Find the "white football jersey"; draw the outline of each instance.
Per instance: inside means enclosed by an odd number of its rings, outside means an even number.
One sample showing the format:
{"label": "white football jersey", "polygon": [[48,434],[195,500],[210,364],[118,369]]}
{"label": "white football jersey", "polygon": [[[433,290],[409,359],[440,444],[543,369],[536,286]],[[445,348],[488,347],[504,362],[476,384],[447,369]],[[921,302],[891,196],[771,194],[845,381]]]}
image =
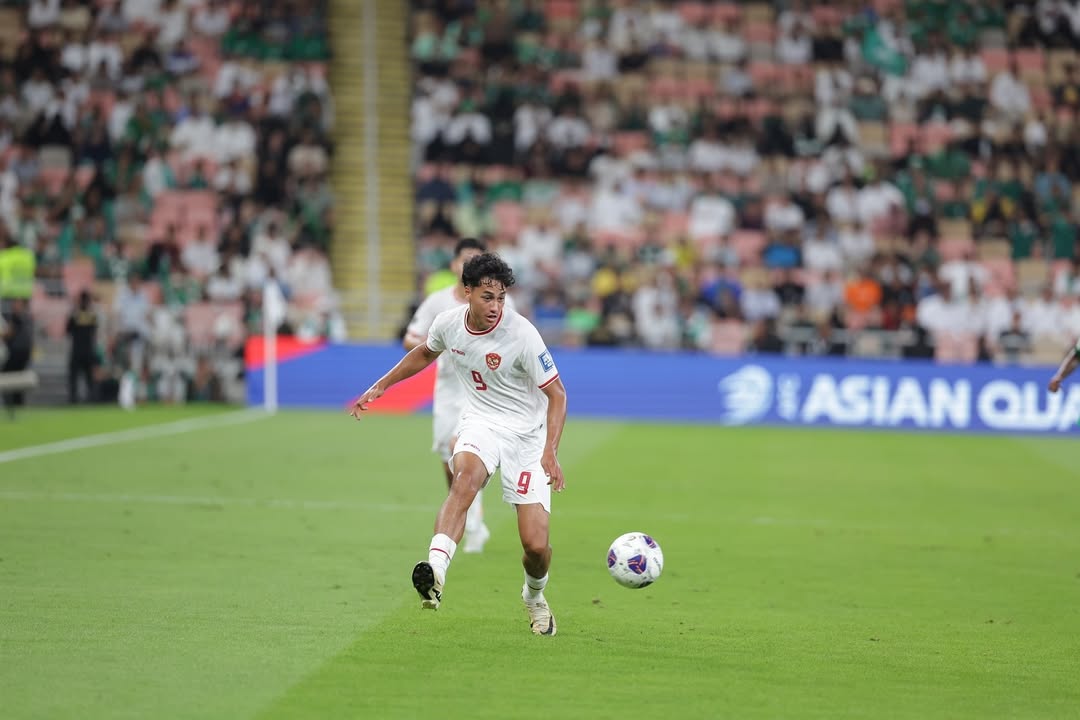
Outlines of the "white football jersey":
{"label": "white football jersey", "polygon": [[[436,317],[447,310],[465,306],[466,302],[459,302],[455,294],[456,284],[431,293],[419,306],[410,321],[406,331],[408,337],[418,343],[424,342]],[[446,357],[441,356],[437,361],[436,381],[433,402],[437,411],[443,406],[458,406],[459,413],[465,397],[464,388],[460,384],[451,364]],[[509,293],[506,297],[505,307],[516,309]]]}
{"label": "white football jersey", "polygon": [[523,435],[534,431],[546,421],[547,398],[541,389],[558,378],[558,370],[540,334],[528,320],[505,306],[499,321],[485,332],[477,333],[466,326],[467,305],[443,312],[433,322],[427,336],[427,347],[447,360],[465,389],[466,397],[462,423],[477,419]]}

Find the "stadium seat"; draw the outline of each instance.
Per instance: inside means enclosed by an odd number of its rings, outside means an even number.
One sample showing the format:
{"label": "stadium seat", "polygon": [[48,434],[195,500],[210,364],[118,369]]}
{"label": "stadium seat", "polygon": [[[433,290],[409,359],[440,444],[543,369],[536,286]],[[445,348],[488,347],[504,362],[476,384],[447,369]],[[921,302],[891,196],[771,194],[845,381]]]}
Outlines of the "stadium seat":
{"label": "stadium seat", "polygon": [[94,285],[95,271],[93,260],[87,258],[76,258],[64,264],[62,271],[63,284],[66,295],[70,298],[76,298],[81,291],[92,289]]}
{"label": "stadium seat", "polygon": [[68,298],[45,295],[34,299],[31,305],[31,316],[36,326],[43,331],[46,337],[56,340],[64,338],[66,334],[66,323],[72,305]]}
{"label": "stadium seat", "polygon": [[1039,292],[1051,279],[1051,267],[1044,259],[1028,258],[1017,261],[1015,275],[1018,290],[1023,293],[1034,294]]}
{"label": "stadium seat", "polygon": [[742,322],[730,320],[721,320],[713,322],[711,329],[709,350],[711,354],[722,356],[735,356],[744,352],[748,337],[747,328]]}
{"label": "stadium seat", "polygon": [[967,333],[944,332],[935,334],[934,338],[935,348],[935,361],[943,363],[973,363],[977,356],[977,339],[974,335]]}
{"label": "stadium seat", "polygon": [[243,305],[238,303],[197,303],[189,305],[184,309],[184,321],[189,340],[195,347],[207,347],[215,343],[219,331],[228,331],[224,336],[231,343],[241,342],[244,336]]}

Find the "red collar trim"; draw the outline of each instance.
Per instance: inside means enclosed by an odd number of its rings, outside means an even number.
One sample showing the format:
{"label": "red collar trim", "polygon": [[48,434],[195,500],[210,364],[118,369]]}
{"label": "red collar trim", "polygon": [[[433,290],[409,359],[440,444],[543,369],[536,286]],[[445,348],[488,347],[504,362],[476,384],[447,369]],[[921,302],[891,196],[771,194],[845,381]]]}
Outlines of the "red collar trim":
{"label": "red collar trim", "polygon": [[493,323],[491,327],[484,331],[478,332],[473,330],[469,327],[467,322],[469,309],[467,307],[463,317],[463,322],[466,330],[470,335],[479,336],[488,334],[494,330],[500,323],[503,317],[504,313],[500,312],[498,319]]}

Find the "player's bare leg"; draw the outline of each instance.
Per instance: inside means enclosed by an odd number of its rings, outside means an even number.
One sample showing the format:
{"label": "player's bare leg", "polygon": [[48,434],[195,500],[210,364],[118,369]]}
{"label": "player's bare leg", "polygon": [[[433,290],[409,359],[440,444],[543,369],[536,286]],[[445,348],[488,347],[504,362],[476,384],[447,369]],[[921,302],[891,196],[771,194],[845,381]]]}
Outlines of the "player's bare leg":
{"label": "player's bare leg", "polygon": [[530,626],[534,634],[552,636],[556,634],[556,623],[542,592],[547,584],[552,552],[549,542],[549,526],[550,514],[538,503],[516,505],[519,531],[524,552],[522,561],[525,572],[525,583],[522,590],[522,597],[530,617]]}
{"label": "player's bare leg", "polygon": [[[464,541],[462,545],[463,552],[471,554],[482,552],[485,544],[490,537],[490,531],[483,520],[483,507],[482,503],[483,495],[482,491],[477,493],[474,500],[468,509],[466,517]],[[454,474],[450,467],[449,461],[442,463],[448,489],[452,486]],[[456,446],[457,436],[450,438],[447,447],[451,450]]]}
{"label": "player's bare leg", "polygon": [[460,452],[453,457],[453,478],[448,495],[436,518],[433,537],[429,546],[429,560],[417,564],[413,571],[413,585],[422,598],[422,607],[429,609],[438,609],[447,571],[464,531],[467,511],[488,476],[487,469],[480,457],[471,452]]}

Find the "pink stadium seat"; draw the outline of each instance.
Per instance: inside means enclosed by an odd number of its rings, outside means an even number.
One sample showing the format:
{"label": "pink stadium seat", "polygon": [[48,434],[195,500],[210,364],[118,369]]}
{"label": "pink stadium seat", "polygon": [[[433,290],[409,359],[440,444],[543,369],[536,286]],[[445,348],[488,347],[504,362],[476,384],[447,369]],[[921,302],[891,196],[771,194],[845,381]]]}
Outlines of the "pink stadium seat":
{"label": "pink stadium seat", "polygon": [[709,10],[705,3],[699,2],[680,2],[678,8],[679,13],[685,23],[692,25],[696,25],[703,18],[708,16]]}
{"label": "pink stadium seat", "polygon": [[1015,50],[1013,56],[1016,61],[1018,69],[1022,73],[1033,70],[1044,70],[1046,66],[1045,54],[1042,49],[1036,48],[1024,48]]}
{"label": "pink stadium seat", "polygon": [[66,295],[71,298],[76,297],[81,291],[93,288],[95,273],[93,261],[88,258],[83,257],[74,259],[64,264],[62,271],[63,284]]}
{"label": "pink stadium seat", "polygon": [[1005,70],[1008,66],[1009,58],[1009,54],[1008,50],[1001,48],[990,48],[982,50],[979,54],[987,71],[987,74],[991,77],[995,74]]}
{"label": "pink stadium seat", "polygon": [[44,330],[46,336],[52,339],[62,339],[66,333],[66,322],[71,309],[71,301],[67,298],[48,296],[39,299],[31,305],[31,314],[36,326]]}
{"label": "pink stadium seat", "polygon": [[935,346],[935,360],[944,363],[973,363],[977,357],[977,337],[967,333],[939,333],[934,336]]}
{"label": "pink stadium seat", "polygon": [[524,210],[520,204],[512,201],[501,201],[492,206],[492,213],[497,232],[504,237],[516,237],[520,232],[524,224]]}
{"label": "pink stadium seat", "polygon": [[196,346],[207,346],[214,343],[216,326],[220,317],[224,317],[228,319],[231,332],[228,338],[231,343],[242,342],[244,335],[243,312],[242,303],[196,303],[186,307],[184,311],[185,326],[191,343]]}
{"label": "pink stadium seat", "polygon": [[771,44],[775,41],[776,33],[776,29],[775,25],[769,22],[749,22],[744,29],[743,34],[743,38],[749,43],[756,43]]}
{"label": "pink stadium seat", "polygon": [[1029,85],[1028,88],[1031,99],[1032,106],[1037,110],[1041,112],[1046,111],[1051,109],[1053,105],[1052,95],[1050,89],[1044,86],[1033,85]]}
{"label": "pink stadium seat", "polygon": [[939,250],[943,262],[962,258],[968,253],[974,250],[974,244],[970,239],[954,238],[943,238],[939,243]]}
{"label": "pink stadium seat", "polygon": [[956,195],[955,188],[951,182],[943,181],[936,181],[934,184],[934,194],[936,199],[940,202],[947,202],[953,200]]}
{"label": "pink stadium seat", "polygon": [[730,320],[722,320],[713,323],[711,327],[711,341],[709,350],[712,354],[724,356],[740,355],[745,349],[747,334],[746,327],[742,322]]}
{"label": "pink stadium seat", "polygon": [[760,259],[760,255],[767,243],[766,234],[760,231],[748,230],[736,230],[731,236],[731,245],[743,264],[757,264]]}
{"label": "pink stadium seat", "polygon": [[594,246],[600,248],[630,248],[638,246],[645,240],[645,231],[639,228],[634,230],[622,231],[601,230],[590,233],[590,238]]}
{"label": "pink stadium seat", "polygon": [[890,124],[889,130],[890,148],[893,156],[896,157],[902,156],[908,152],[910,141],[919,139],[920,133],[919,127],[913,123],[903,123],[895,122]]}
{"label": "pink stadium seat", "polygon": [[643,131],[626,131],[615,133],[612,140],[613,144],[613,148],[618,156],[626,156],[635,152],[648,149],[651,145],[651,141],[649,135]]}
{"label": "pink stadium seat", "polygon": [[549,85],[552,92],[557,95],[562,93],[569,88],[578,86],[580,83],[580,73],[576,70],[560,70],[551,74]]}
{"label": "pink stadium seat", "polygon": [[729,20],[738,19],[741,15],[741,10],[737,3],[722,2],[712,6],[712,16],[713,22],[726,22]]}
{"label": "pink stadium seat", "polygon": [[682,96],[695,101],[702,98],[711,98],[716,95],[717,89],[714,83],[705,78],[688,79],[682,87],[681,97]]}
{"label": "pink stadium seat", "polygon": [[759,88],[765,88],[779,79],[780,72],[779,67],[776,63],[760,61],[750,63],[748,68],[750,76],[755,86]]}
{"label": "pink stadium seat", "polygon": [[546,17],[550,20],[570,20],[575,21],[579,19],[580,15],[580,9],[577,0],[548,0],[545,10]]}
{"label": "pink stadium seat", "polygon": [[921,134],[921,140],[926,151],[931,152],[939,150],[949,143],[952,137],[952,129],[947,123],[931,123],[922,127]]}
{"label": "pink stadium seat", "polygon": [[664,215],[661,223],[660,232],[661,237],[667,240],[677,239],[678,238],[687,235],[689,218],[687,213],[673,212],[669,212]]}
{"label": "pink stadium seat", "polygon": [[990,258],[979,261],[982,266],[987,270],[996,283],[1007,289],[1015,288],[1015,266],[1010,258]]}

